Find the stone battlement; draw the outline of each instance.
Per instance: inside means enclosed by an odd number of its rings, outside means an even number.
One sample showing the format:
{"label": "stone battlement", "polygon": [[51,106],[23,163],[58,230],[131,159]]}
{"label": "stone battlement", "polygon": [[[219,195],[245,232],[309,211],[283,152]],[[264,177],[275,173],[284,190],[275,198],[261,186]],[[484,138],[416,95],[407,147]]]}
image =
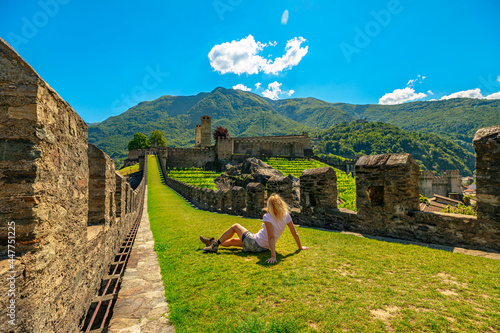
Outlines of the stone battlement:
{"label": "stone battlement", "polygon": [[[7,44],[0,38],[0,157],[0,278],[6,282],[10,266],[8,254],[12,247],[9,227],[14,221],[15,229],[16,313],[15,326],[9,325],[7,320],[0,321],[0,332],[76,332],[80,331],[80,321],[85,314],[122,240],[138,217],[145,188],[145,177],[135,190],[120,174],[115,172],[114,163],[108,155],[87,142],[87,126],[74,110]],[[8,284],[4,283],[0,287],[0,307],[6,310],[8,302]]]}
{"label": "stone battlement", "polygon": [[[485,193],[478,197],[478,217],[463,215],[440,213],[426,213],[419,211],[419,167],[411,155],[407,154],[364,155],[356,164],[356,190],[357,212],[337,208],[337,181],[335,171],[329,167],[305,170],[300,177],[300,209],[293,209],[293,220],[302,225],[339,230],[358,232],[374,235],[437,244],[466,247],[475,249],[500,250],[500,196],[500,184],[492,182],[484,183],[481,189],[478,181],[478,193]],[[261,218],[266,206],[265,198],[272,193],[279,193],[287,202],[291,200],[292,186],[291,180],[285,177],[270,180],[266,187],[258,183],[249,183],[245,189],[237,188],[231,190],[217,191],[209,190],[189,185],[168,177],[165,165],[161,164],[167,185],[201,209],[217,212]],[[478,179],[500,179],[500,170],[498,161],[500,157],[500,140],[495,144],[491,140],[486,143],[478,139],[476,151],[480,154],[485,144],[492,146],[492,152],[487,159],[478,155]],[[495,128],[500,138],[500,125]]]}

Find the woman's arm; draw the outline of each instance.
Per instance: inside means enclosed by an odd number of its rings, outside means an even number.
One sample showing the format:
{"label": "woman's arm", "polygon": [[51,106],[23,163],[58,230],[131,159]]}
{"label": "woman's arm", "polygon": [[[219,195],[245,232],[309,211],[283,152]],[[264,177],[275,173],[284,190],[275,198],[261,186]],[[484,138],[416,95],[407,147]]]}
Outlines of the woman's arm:
{"label": "woman's arm", "polygon": [[271,258],[265,261],[268,263],[277,263],[275,247],[276,241],[274,234],[274,229],[271,223],[264,220],[264,224],[267,230],[268,240],[269,245],[271,253]]}
{"label": "woman's arm", "polygon": [[299,250],[306,250],[310,248],[301,245],[301,244],[300,238],[294,226],[292,221],[291,221],[286,225],[289,227],[290,231],[296,242]]}

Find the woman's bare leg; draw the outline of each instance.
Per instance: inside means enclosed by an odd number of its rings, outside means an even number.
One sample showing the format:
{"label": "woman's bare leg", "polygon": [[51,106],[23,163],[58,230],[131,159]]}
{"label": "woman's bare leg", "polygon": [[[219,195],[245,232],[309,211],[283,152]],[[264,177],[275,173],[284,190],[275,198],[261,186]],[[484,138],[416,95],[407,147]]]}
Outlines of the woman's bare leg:
{"label": "woman's bare leg", "polygon": [[247,229],[238,224],[234,224],[229,228],[225,231],[219,239],[219,241],[221,245],[225,242],[231,239],[236,232],[238,236],[241,243],[242,236],[247,230]]}
{"label": "woman's bare leg", "polygon": [[220,246],[227,247],[235,246],[236,247],[242,247],[242,243],[241,239],[237,238],[232,238],[220,244]]}

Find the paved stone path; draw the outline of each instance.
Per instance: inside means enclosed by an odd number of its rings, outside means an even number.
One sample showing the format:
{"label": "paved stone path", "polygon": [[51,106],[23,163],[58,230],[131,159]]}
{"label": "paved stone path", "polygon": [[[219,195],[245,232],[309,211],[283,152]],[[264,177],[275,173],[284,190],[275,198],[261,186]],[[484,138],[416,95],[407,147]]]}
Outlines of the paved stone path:
{"label": "paved stone path", "polygon": [[175,332],[174,328],[167,318],[168,306],[164,296],[164,289],[157,257],[154,247],[154,241],[150,226],[147,208],[147,189],[146,187],[143,215],[122,281],[121,286],[108,329],[109,333],[152,333]]}

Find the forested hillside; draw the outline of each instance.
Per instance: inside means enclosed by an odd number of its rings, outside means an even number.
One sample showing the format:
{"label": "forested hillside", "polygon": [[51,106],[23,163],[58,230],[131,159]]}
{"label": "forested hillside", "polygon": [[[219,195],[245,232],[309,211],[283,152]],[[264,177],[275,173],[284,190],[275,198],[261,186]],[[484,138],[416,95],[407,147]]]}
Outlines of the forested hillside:
{"label": "forested hillside", "polygon": [[[221,88],[217,88],[210,93],[201,93],[195,96],[164,96],[150,102],[142,102],[118,116],[111,117],[101,123],[89,125],[89,142],[96,144],[114,159],[120,161],[124,159],[127,153],[127,144],[132,138],[134,133],[140,132],[148,136],[152,131],[159,129],[165,133],[168,146],[187,147],[194,146],[194,131],[195,125],[200,123],[201,115],[208,115],[212,117],[212,127],[222,126],[228,129],[231,137],[244,136],[299,134],[304,131],[311,132],[317,130],[316,121],[312,117],[318,118],[325,128],[340,122],[354,120],[353,116],[337,108],[326,108],[322,110],[315,111],[302,105],[303,111],[292,110],[293,99],[285,105],[249,92]],[[305,117],[313,120],[303,121]],[[328,103],[315,100],[320,104]]]}
{"label": "forested hillside", "polygon": [[[158,129],[165,133],[168,146],[194,147],[194,126],[200,123],[201,116],[206,114],[212,117],[212,128],[219,126],[227,128],[231,137],[247,136],[298,134],[306,130],[314,135],[332,126],[366,117],[370,121],[379,121],[392,124],[406,130],[438,134],[452,140],[473,153],[472,138],[477,129],[500,124],[500,100],[457,99],[427,102],[415,102],[396,105],[355,105],[340,103],[329,103],[313,98],[294,98],[274,101],[249,92],[218,87],[209,93],[203,93],[193,96],[164,96],[152,101],[142,102],[120,115],[108,118],[101,123],[89,125],[89,142],[96,144],[114,159],[120,162],[127,156],[127,145],[134,133],[139,132],[149,136],[151,132]],[[387,146],[385,150],[390,150],[393,146]]]}
{"label": "forested hillside", "polygon": [[439,134],[454,140],[462,146],[473,152],[472,143],[473,136],[477,130],[484,127],[488,127],[500,124],[500,100],[488,100],[461,98],[445,100],[413,102],[394,105],[366,105],[334,104],[339,108],[351,114],[357,118],[367,118],[368,121],[373,121],[389,123],[399,127],[405,130]]}
{"label": "forested hillside", "polygon": [[396,153],[410,153],[415,159],[423,170],[434,170],[439,172],[443,170],[459,170],[463,176],[471,175],[475,167],[475,155],[452,141],[433,134],[406,131],[390,124],[377,122],[361,123],[352,122],[337,125],[323,132],[318,136],[319,140],[315,153],[340,155],[371,154]]}

